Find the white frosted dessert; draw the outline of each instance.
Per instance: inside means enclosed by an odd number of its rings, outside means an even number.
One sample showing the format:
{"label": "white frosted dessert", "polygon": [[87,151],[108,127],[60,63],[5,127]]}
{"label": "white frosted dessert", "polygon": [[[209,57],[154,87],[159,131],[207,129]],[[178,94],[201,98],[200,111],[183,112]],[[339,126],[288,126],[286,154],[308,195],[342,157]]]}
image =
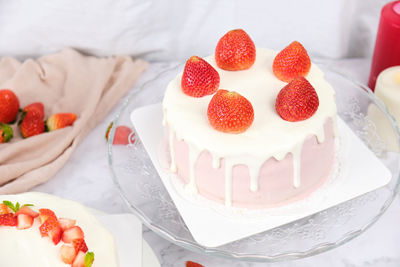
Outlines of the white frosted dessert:
{"label": "white frosted dessert", "polygon": [[305,77],[316,90],[319,100],[319,107],[313,116],[304,121],[290,122],[282,119],[275,109],[275,101],[279,92],[287,83],[276,78],[271,67],[277,52],[263,48],[257,48],[255,64],[247,70],[235,71],[226,71],[217,66],[214,56],[204,58],[220,75],[220,88],[237,92],[250,101],[254,109],[254,122],[245,132],[238,134],[229,134],[213,129],[207,118],[207,109],[213,95],[207,95],[199,98],[186,95],[182,91],[181,84],[182,72],[168,84],[163,101],[164,121],[168,134],[170,157],[170,169],[178,175],[186,185],[187,190],[198,193],[207,198],[231,206],[251,208],[261,208],[281,205],[305,197],[319,187],[329,176],[333,166],[335,155],[336,118],[337,114],[334,91],[330,84],[325,80],[323,72],[313,63],[309,72]]}
{"label": "white frosted dessert", "polygon": [[[40,193],[26,193],[18,195],[4,195],[0,196],[0,203],[6,200],[16,203],[27,204],[35,204],[31,208],[36,211],[42,208],[50,209],[55,212],[59,218],[70,218],[76,220],[76,225],[82,228],[85,236],[84,238],[88,248],[95,255],[93,267],[118,267],[118,263],[116,247],[113,237],[97,220],[94,216],[89,213],[85,207],[75,202],[49,195]],[[39,228],[41,224],[37,217],[32,226],[28,229],[24,229],[20,230],[15,227],[7,226],[0,226],[0,251],[3,256],[0,265],[3,267],[24,267],[29,266],[52,267],[61,267],[72,266],[62,262],[60,254],[60,249],[63,244],[62,240],[56,245],[47,237],[42,237]]]}

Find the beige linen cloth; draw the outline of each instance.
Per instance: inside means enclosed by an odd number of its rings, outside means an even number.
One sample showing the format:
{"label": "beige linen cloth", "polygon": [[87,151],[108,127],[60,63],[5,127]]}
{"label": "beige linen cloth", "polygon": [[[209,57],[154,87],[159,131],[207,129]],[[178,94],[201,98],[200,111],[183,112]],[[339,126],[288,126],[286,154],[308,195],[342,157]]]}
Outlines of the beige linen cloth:
{"label": "beige linen cloth", "polygon": [[[130,90],[137,79],[147,66],[147,62],[140,60],[133,61],[130,57],[122,56],[99,58],[85,56],[72,49],[66,49],[58,53],[42,57],[36,60],[27,60],[22,63],[12,58],[4,58],[0,60],[0,89],[8,88],[14,91],[19,98],[21,107],[39,101],[44,104],[46,117],[56,113],[76,113],[78,117],[73,126],[25,139],[21,138],[16,125],[14,125],[15,132],[12,142],[5,144],[0,144],[0,194],[21,193],[48,180],[64,165],[78,144],[107,114],[116,103]],[[105,153],[105,147],[93,147],[93,148]]]}

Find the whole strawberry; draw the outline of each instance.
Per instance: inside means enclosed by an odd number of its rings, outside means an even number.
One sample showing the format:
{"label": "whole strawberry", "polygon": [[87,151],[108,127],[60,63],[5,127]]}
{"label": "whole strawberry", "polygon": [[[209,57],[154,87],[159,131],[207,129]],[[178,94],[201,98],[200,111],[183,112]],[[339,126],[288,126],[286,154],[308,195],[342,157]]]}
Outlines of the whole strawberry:
{"label": "whole strawberry", "polygon": [[10,125],[4,123],[0,123],[0,144],[3,143],[9,142],[12,138],[13,136],[13,131]]}
{"label": "whole strawberry", "polygon": [[219,41],[216,47],[215,54],[215,59],[217,64],[221,69],[233,71],[249,69],[254,63],[256,58],[256,50],[255,46],[253,42],[249,36],[244,30],[240,29],[236,29],[230,31],[223,36]]}
{"label": "whole strawberry", "polygon": [[77,117],[77,115],[73,113],[57,113],[59,114],[55,114],[49,117],[46,122],[46,128],[48,131],[52,131],[60,129],[65,127],[70,126],[73,124]]}
{"label": "whole strawberry", "polygon": [[183,73],[181,81],[181,85],[183,92],[187,95],[194,97],[201,97],[215,93],[219,87],[220,79],[218,72],[207,62],[201,58],[196,56],[193,56],[187,60]]}
{"label": "whole strawberry", "polygon": [[275,106],[277,112],[284,120],[293,122],[305,120],[311,117],[317,111],[319,104],[319,99],[317,94],[315,90],[311,84],[303,77],[297,77],[284,87],[280,91],[276,99]]}
{"label": "whole strawberry", "polygon": [[208,112],[207,110],[208,119],[212,127],[219,131],[230,133],[241,133],[247,130],[251,125],[254,119],[254,111],[252,105],[246,98],[239,94],[235,92],[231,92],[226,90],[220,89],[213,97],[210,102],[208,106]]}
{"label": "whole strawberry", "polygon": [[276,77],[281,80],[285,82],[290,82],[294,78],[300,76],[305,77],[308,73],[311,67],[311,62],[308,54],[305,48],[299,43],[299,42],[295,41],[278,53],[273,62],[273,71]]}
{"label": "whole strawberry", "polygon": [[20,131],[23,138],[26,138],[34,136],[43,133],[45,130],[45,126],[42,115],[38,112],[34,111],[30,111],[30,112],[23,113],[23,117],[20,122]]}
{"label": "whole strawberry", "polygon": [[186,267],[204,267],[204,266],[198,263],[191,261],[187,261],[186,263]]}
{"label": "whole strawberry", "polygon": [[37,112],[42,118],[43,120],[44,116],[44,106],[43,104],[39,102],[35,102],[25,107],[22,111],[23,113],[32,112]]}
{"label": "whole strawberry", "polygon": [[18,98],[12,91],[7,89],[2,89],[4,90],[0,90],[0,122],[7,123],[11,123],[15,121],[17,117],[19,110],[20,106]]}

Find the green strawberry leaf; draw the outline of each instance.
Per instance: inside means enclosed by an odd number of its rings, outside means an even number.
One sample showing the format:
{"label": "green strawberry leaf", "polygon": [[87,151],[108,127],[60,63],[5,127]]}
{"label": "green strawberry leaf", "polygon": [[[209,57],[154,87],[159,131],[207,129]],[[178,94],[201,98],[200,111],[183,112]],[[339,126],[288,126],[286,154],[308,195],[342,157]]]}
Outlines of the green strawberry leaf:
{"label": "green strawberry leaf", "polygon": [[84,263],[85,267],[91,267],[94,261],[94,253],[92,252],[88,252],[87,254],[86,252],[85,259]]}
{"label": "green strawberry leaf", "polygon": [[27,206],[27,207],[31,206],[35,206],[32,204],[25,204],[21,206]]}
{"label": "green strawberry leaf", "polygon": [[[10,208],[15,214],[21,207],[21,206],[19,202],[17,202],[15,206],[12,202],[8,201],[4,200],[6,201],[3,201],[3,204]],[[26,204],[22,205],[22,207],[25,206],[35,206],[32,204]]]}

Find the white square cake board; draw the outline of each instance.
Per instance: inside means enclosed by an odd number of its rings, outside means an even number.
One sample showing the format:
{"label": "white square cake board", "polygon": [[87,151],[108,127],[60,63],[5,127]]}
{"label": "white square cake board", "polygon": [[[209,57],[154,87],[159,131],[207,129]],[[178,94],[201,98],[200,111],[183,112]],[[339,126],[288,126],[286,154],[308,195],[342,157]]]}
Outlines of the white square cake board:
{"label": "white square cake board", "polygon": [[164,128],[162,124],[163,113],[161,103],[134,110],[131,115],[131,120],[161,179],[193,237],[199,244],[209,247],[219,246],[272,229],[308,216],[342,203],[387,185],[391,179],[391,173],[386,167],[364,144],[339,117],[338,126],[340,143],[337,163],[335,168],[340,168],[340,173],[308,197],[295,203],[280,207],[256,211],[233,208],[226,208],[220,204],[210,204],[205,200],[188,199],[178,192],[172,181],[174,177],[162,167],[159,156],[160,150],[160,144],[164,138]]}

